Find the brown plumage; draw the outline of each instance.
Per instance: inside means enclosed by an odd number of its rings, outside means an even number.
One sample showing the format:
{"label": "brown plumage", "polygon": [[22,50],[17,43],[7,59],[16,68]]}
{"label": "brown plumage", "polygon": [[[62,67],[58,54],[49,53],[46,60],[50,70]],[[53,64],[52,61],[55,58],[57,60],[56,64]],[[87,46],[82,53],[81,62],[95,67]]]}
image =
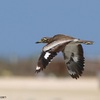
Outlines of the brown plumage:
{"label": "brown plumage", "polygon": [[40,40],[41,41],[35,42],[38,43],[46,43],[46,46],[43,47],[42,52],[39,58],[38,63],[36,68],[36,72],[39,72],[45,68],[46,68],[46,67],[52,60],[57,54],[58,53],[61,51],[62,52],[64,57],[65,63],[67,66],[68,73],[70,74],[72,78],[76,78],[76,79],[80,77],[78,76],[81,76],[84,69],[84,61],[85,61],[83,49],[81,43],[89,45],[94,43],[92,42],[94,41],[90,41],[82,40],[68,36],[62,34],[58,34],[52,37],[45,37]]}

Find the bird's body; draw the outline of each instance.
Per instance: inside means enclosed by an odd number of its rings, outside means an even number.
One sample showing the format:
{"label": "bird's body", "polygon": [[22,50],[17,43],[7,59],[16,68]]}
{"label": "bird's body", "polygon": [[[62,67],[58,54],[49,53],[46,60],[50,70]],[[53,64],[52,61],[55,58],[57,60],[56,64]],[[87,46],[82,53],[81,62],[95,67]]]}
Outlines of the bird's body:
{"label": "bird's body", "polygon": [[45,68],[46,68],[46,67],[52,60],[57,54],[57,53],[62,52],[64,57],[65,63],[67,66],[68,72],[72,77],[77,79],[77,77],[78,79],[80,75],[81,76],[84,69],[84,54],[83,49],[81,43],[89,45],[89,44],[93,44],[93,42],[91,41],[82,40],[68,36],[62,34],[58,34],[52,37],[45,37],[40,40],[41,41],[35,42],[38,43],[46,43],[46,46],[43,47],[41,55],[40,55],[36,69],[36,72],[39,72]]}

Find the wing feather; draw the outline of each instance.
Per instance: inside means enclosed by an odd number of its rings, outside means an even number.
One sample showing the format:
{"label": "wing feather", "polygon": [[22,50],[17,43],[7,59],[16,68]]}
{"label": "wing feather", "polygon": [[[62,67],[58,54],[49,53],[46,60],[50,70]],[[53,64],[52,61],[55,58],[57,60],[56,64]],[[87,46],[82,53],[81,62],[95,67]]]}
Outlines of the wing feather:
{"label": "wing feather", "polygon": [[56,52],[52,52],[49,50],[50,51],[45,51],[47,52],[42,51],[41,55],[40,55],[36,69],[36,72],[40,72],[42,70],[46,68],[46,67],[52,60],[57,54]]}
{"label": "wing feather", "polygon": [[78,79],[80,75],[81,76],[84,69],[84,56],[83,49],[81,44],[67,44],[62,52],[63,52],[63,56],[64,56],[65,63],[67,66],[68,72],[72,77],[77,79],[77,77]]}
{"label": "wing feather", "polygon": [[41,54],[39,58],[38,63],[36,68],[36,72],[39,72],[45,68],[46,68],[46,67],[52,60],[57,54],[59,52],[63,49],[64,45],[72,41],[70,40],[57,40],[59,41],[55,41],[51,43],[46,45],[47,46],[44,46]]}
{"label": "wing feather", "polygon": [[73,40],[70,39],[68,40],[58,40],[46,45],[46,46],[43,47],[43,51],[46,51],[51,49],[57,46],[62,44],[71,42]]}

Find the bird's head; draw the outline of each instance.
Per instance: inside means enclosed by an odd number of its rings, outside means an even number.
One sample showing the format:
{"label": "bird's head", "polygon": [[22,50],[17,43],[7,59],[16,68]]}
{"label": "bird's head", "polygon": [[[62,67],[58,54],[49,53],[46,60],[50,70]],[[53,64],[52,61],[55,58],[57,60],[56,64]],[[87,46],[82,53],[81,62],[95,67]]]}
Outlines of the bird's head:
{"label": "bird's head", "polygon": [[48,37],[43,37],[42,39],[36,42],[37,43],[49,43],[50,38]]}

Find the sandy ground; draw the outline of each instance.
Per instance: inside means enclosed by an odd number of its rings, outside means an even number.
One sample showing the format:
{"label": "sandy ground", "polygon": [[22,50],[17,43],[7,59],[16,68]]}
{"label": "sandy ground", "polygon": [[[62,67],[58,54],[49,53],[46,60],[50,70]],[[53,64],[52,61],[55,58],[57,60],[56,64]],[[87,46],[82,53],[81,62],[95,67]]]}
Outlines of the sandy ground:
{"label": "sandy ground", "polygon": [[100,90],[98,80],[95,78],[83,78],[83,77],[77,80],[70,78],[30,78],[14,77],[8,78],[0,77],[0,100],[100,100]]}

